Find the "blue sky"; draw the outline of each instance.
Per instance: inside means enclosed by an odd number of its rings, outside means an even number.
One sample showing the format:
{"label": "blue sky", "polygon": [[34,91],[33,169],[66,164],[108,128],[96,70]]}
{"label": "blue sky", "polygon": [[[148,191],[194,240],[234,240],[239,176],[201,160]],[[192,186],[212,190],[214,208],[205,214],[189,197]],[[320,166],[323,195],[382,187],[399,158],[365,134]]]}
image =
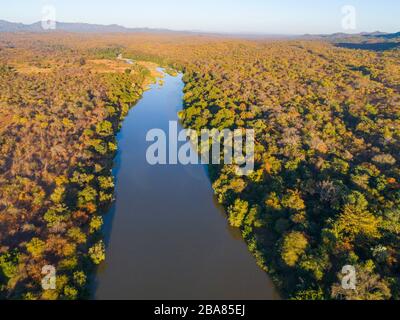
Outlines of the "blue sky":
{"label": "blue sky", "polygon": [[[119,24],[129,27],[140,27],[167,28],[177,30],[194,30],[242,33],[290,34],[377,31],[395,32],[400,31],[400,0],[394,0],[0,0],[0,19],[17,22],[32,23],[42,19],[42,7],[48,5],[53,5],[56,10],[56,20],[66,22],[82,22],[106,24]],[[342,26],[342,20],[344,16],[341,10],[344,5],[354,6],[356,15],[356,29],[344,30]]]}

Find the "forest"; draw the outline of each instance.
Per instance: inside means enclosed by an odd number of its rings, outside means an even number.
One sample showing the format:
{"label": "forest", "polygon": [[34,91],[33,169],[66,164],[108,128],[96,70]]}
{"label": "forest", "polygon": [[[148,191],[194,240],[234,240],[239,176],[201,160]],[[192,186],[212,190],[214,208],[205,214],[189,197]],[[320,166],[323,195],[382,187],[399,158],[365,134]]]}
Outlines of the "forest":
{"label": "forest", "polygon": [[[190,66],[186,73],[185,103],[187,107],[182,115],[185,125],[198,130],[204,127],[254,128],[256,132],[256,171],[250,177],[238,178],[230,165],[210,169],[214,188],[219,201],[227,209],[229,222],[239,228],[261,267],[270,274],[286,296],[293,299],[360,299],[364,300],[397,299],[399,291],[399,195],[399,151],[400,125],[398,52],[379,55],[375,53],[341,50],[319,43],[294,43],[290,44],[262,45],[253,49],[238,48],[230,55],[226,52],[223,59],[202,67]],[[357,290],[343,290],[341,284],[341,269],[347,265],[356,266],[358,281]]]}
{"label": "forest", "polygon": [[[199,131],[205,128],[229,129],[250,128],[256,131],[256,170],[250,176],[238,177],[231,165],[210,166],[209,171],[216,197],[226,210],[228,223],[238,228],[261,268],[270,275],[284,298],[299,300],[343,299],[352,300],[376,300],[399,299],[400,285],[400,154],[400,50],[376,52],[341,48],[320,40],[248,40],[208,36],[143,34],[131,35],[7,34],[0,37],[0,297],[32,299],[74,299],[88,297],[90,271],[104,260],[104,246],[101,235],[102,215],[113,199],[112,161],[116,149],[115,134],[128,110],[140,96],[150,71],[138,63],[128,70],[114,61],[118,54],[137,60],[153,62],[184,73],[184,110],[179,113],[184,126]],[[56,292],[42,292],[40,288],[41,267],[49,264],[56,265],[63,272]],[[341,285],[342,268],[347,265],[356,266],[358,282],[357,290],[344,290]]]}
{"label": "forest", "polygon": [[[89,279],[94,267],[105,259],[105,250],[101,232],[103,221],[102,215],[112,203],[114,183],[111,171],[116,148],[115,134],[131,106],[140,98],[149,75],[149,70],[137,64],[130,68],[122,62],[99,65],[96,61],[103,51],[83,53],[52,45],[48,46],[31,42],[24,48],[2,40],[0,53],[0,227],[0,298],[15,299],[76,299],[89,297]],[[41,282],[43,278],[42,269],[46,265],[57,266],[57,290],[42,291]]]}

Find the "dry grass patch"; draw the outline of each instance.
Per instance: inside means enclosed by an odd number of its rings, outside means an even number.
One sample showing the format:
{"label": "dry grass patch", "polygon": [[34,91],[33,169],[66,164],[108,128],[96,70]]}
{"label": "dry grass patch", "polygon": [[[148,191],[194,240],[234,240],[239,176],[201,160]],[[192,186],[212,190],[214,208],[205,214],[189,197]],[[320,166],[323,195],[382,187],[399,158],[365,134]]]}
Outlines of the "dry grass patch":
{"label": "dry grass patch", "polygon": [[88,60],[85,66],[94,72],[101,73],[108,73],[112,72],[121,73],[125,71],[127,69],[129,69],[129,65],[126,63],[122,61],[117,60],[101,59],[96,59],[92,60]]}
{"label": "dry grass patch", "polygon": [[31,65],[23,63],[14,63],[16,64],[12,64],[12,65],[17,71],[18,72],[22,74],[32,75],[33,74],[47,74],[53,71],[53,68],[49,67],[44,68]]}

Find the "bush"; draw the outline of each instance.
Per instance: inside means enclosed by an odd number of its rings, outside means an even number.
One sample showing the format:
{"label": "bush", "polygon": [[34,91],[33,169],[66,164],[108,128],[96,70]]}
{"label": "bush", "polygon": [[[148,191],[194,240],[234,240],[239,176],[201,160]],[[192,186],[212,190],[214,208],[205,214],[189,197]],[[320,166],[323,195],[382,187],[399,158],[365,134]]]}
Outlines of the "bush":
{"label": "bush", "polygon": [[105,247],[103,241],[100,241],[97,243],[89,249],[89,257],[90,257],[94,264],[98,265],[105,260]]}

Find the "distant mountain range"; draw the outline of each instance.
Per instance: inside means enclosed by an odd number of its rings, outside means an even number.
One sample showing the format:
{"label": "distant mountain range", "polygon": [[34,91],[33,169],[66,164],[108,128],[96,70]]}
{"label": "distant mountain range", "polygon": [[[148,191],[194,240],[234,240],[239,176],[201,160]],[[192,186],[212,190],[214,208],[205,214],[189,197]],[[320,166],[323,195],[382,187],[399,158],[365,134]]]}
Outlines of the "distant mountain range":
{"label": "distant mountain range", "polygon": [[105,25],[82,23],[74,23],[56,22],[56,30],[45,30],[42,26],[42,22],[38,22],[31,24],[16,23],[3,20],[0,20],[0,32],[67,32],[95,33],[118,33],[141,32],[151,32],[156,33],[175,32],[167,29],[134,28],[127,28],[116,24],[110,25]]}
{"label": "distant mountain range", "polygon": [[[0,20],[0,32],[69,32],[92,33],[132,33],[136,32],[157,33],[180,33],[203,34],[213,34],[208,32],[194,31],[175,31],[167,29],[135,28],[129,28],[115,24],[110,25],[106,25],[82,23],[74,23],[56,22],[56,30],[46,30],[42,28],[42,23],[38,22],[31,24],[16,23],[3,20]],[[233,34],[224,33],[219,35],[229,36],[233,36],[249,38],[289,38],[312,39],[322,39],[334,42],[356,43],[373,42],[400,42],[400,32],[394,33],[388,33],[376,31],[376,32],[367,33],[365,32],[357,34],[337,33],[326,35],[305,35],[299,36],[291,35],[247,34]]]}
{"label": "distant mountain range", "polygon": [[355,34],[343,33],[324,34],[316,35],[312,35],[308,34],[301,37],[301,38],[320,39],[324,39],[332,41],[337,41],[349,40],[353,41],[357,39],[361,41],[378,40],[391,40],[399,38],[400,40],[400,32],[394,33],[388,33],[377,31],[369,33],[365,32]]}

